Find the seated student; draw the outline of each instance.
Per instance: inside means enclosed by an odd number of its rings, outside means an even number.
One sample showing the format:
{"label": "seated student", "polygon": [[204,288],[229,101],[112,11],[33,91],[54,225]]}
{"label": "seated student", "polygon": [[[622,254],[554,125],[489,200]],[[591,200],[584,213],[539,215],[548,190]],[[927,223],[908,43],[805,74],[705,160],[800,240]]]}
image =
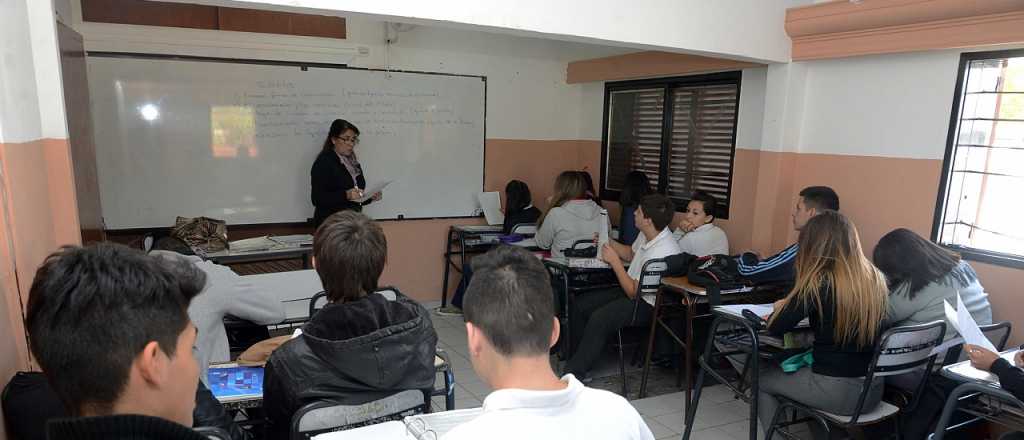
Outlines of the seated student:
{"label": "seated student", "polygon": [[[956,306],[958,293],[974,319],[981,325],[992,324],[992,310],[986,293],[972,267],[957,254],[945,249],[907,229],[900,228],[892,231],[882,237],[875,248],[873,255],[874,263],[887,277],[890,290],[887,325],[896,326],[916,325],[946,319],[944,301]],[[956,331],[947,331],[946,340],[956,337]]]}
{"label": "seated student", "polygon": [[628,245],[632,245],[639,233],[634,221],[634,212],[639,206],[641,198],[654,192],[650,188],[649,180],[645,173],[638,171],[631,171],[626,176],[620,195],[619,202],[620,206],[619,229],[619,235],[618,240],[622,243]]}
{"label": "seated student", "polygon": [[728,254],[729,250],[728,238],[724,230],[713,224],[717,210],[717,199],[712,195],[703,191],[696,191],[688,203],[684,218],[676,232],[679,246],[682,252],[697,256],[702,256],[718,254]]}
{"label": "seated student", "polygon": [[592,200],[599,206],[604,207],[598,193],[595,189],[592,177],[588,171],[581,170],[577,172],[584,181],[587,189],[586,193],[586,197]]}
{"label": "seated student", "polygon": [[36,273],[30,291],[26,315],[26,325],[32,352],[57,395],[75,417],[50,421],[46,429],[48,439],[126,438],[145,439],[205,439],[191,429],[199,369],[192,350],[196,337],[196,329],[189,320],[187,310],[190,300],[203,290],[205,274],[187,263],[171,263],[148,257],[139,251],[115,244],[98,244],[87,247],[66,247],[49,256]]}
{"label": "seated student", "polygon": [[[635,222],[641,233],[630,247],[612,240],[601,249],[601,256],[612,267],[620,287],[587,293],[576,300],[575,313],[572,321],[574,338],[580,341],[572,345],[578,348],[566,364],[566,370],[582,378],[587,378],[587,373],[599,356],[608,338],[633,319],[634,301],[644,264],[651,259],[656,259],[680,253],[679,248],[668,227],[676,210],[669,197],[659,194],[644,196],[639,209],[635,211]],[[637,322],[645,322],[651,319],[653,308],[645,302],[641,302],[637,311]],[[631,263],[628,270],[624,268],[623,261]]]}
{"label": "seated student", "polygon": [[[888,292],[883,274],[863,255],[858,234],[852,222],[838,212],[826,210],[810,219],[801,229],[798,242],[799,250],[795,259],[796,281],[792,291],[783,299],[774,303],[774,312],[769,320],[768,333],[780,337],[792,330],[806,317],[815,336],[812,351],[813,365],[809,368],[802,368],[794,373],[786,373],[777,365],[769,365],[760,371],[759,420],[766,428],[779,404],[777,396],[785,397],[815,408],[841,415],[852,415],[863,387],[866,373],[873,356],[875,338],[880,335],[881,322],[885,315]],[[863,408],[864,413],[873,410],[881,400],[884,384],[882,377],[873,382]],[[818,424],[812,422],[813,438],[828,438]]]}
{"label": "seated student", "polygon": [[539,226],[535,239],[537,246],[543,249],[550,249],[553,257],[562,257],[564,249],[570,248],[577,240],[592,239],[599,233],[602,222],[608,222],[607,216],[602,215],[602,208],[589,197],[585,179],[576,171],[564,171],[556,178],[553,195],[547,210],[538,221]]}
{"label": "seated student", "polygon": [[444,440],[479,439],[539,439],[544,438],[574,440],[628,439],[654,439],[652,434],[638,413],[624,398],[607,391],[587,388],[570,374],[559,379],[552,370],[548,351],[558,338],[559,329],[550,298],[552,293],[547,273],[541,262],[525,249],[509,246],[501,246],[476,259],[477,273],[466,295],[465,312],[469,357],[474,370],[494,391],[484,399],[482,415],[449,431]]}
{"label": "seated student", "polygon": [[231,360],[228,340],[223,321],[224,317],[229,315],[261,325],[280,323],[286,318],[282,303],[268,290],[252,284],[234,272],[228,267],[205,261],[194,255],[188,245],[176,238],[166,237],[156,242],[150,255],[164,258],[182,260],[194,265],[205,273],[207,282],[203,292],[192,301],[188,310],[190,318],[197,328],[196,356],[200,366],[200,378],[204,383],[208,383],[207,372],[211,362],[227,362]]}
{"label": "seated student", "polygon": [[352,211],[342,211],[329,216],[315,233],[313,243],[314,265],[326,291],[328,303],[303,326],[301,335],[283,344],[272,353],[266,365],[264,384],[264,405],[272,438],[286,438],[294,412],[303,406],[318,399],[329,398],[356,405],[378,400],[404,390],[432,390],[435,377],[434,362],[437,338],[427,311],[416,302],[400,294],[393,300],[375,292],[386,260],[387,242],[381,227],[363,214]]}
{"label": "seated student", "polygon": [[[794,243],[779,253],[769,258],[762,260],[753,252],[745,252],[737,260],[739,274],[755,283],[781,282],[790,283],[795,279],[794,263],[798,249],[798,244]],[[831,188],[823,186],[811,186],[803,189],[799,194],[799,198],[792,214],[792,222],[795,230],[799,232],[808,220],[826,210],[839,211],[839,199],[837,195]]]}
{"label": "seated student", "polygon": [[[511,233],[513,227],[520,224],[536,223],[541,214],[539,209],[533,206],[531,193],[527,184],[518,180],[512,180],[506,185],[505,192],[506,207],[503,228],[503,234],[507,235]],[[452,298],[449,306],[437,308],[436,312],[443,316],[462,316],[462,303],[465,292],[472,278],[472,263],[467,263],[464,267],[462,278]]]}

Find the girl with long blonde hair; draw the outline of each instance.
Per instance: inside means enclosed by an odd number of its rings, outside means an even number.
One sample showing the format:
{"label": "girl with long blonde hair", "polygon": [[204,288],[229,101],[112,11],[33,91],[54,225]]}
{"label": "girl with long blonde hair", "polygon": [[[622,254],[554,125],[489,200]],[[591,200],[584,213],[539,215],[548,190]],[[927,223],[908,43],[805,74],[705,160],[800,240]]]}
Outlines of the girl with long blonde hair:
{"label": "girl with long blonde hair", "polygon": [[601,222],[607,222],[607,216],[601,216],[602,208],[587,196],[588,186],[580,171],[564,171],[556,179],[553,193],[547,208],[538,221],[538,229],[535,239],[538,247],[551,250],[552,256],[561,257],[563,250],[572,246],[575,241],[594,237],[599,232]]}
{"label": "girl with long blonde hair", "polygon": [[[880,335],[882,322],[885,317],[888,293],[885,276],[864,256],[856,228],[850,220],[838,212],[827,210],[810,219],[800,232],[798,253],[795,260],[796,278],[794,287],[785,298],[775,303],[768,330],[772,334],[781,336],[797,327],[804,318],[808,319],[815,338],[811,352],[812,366],[789,374],[774,366],[761,371],[759,405],[759,417],[764,424],[769,423],[778,405],[777,396],[782,396],[822,410],[841,415],[852,415],[863,387],[865,376],[873,355],[875,341]],[[876,380],[862,411],[871,411],[881,399],[884,381]],[[819,429],[815,423],[811,429]]]}

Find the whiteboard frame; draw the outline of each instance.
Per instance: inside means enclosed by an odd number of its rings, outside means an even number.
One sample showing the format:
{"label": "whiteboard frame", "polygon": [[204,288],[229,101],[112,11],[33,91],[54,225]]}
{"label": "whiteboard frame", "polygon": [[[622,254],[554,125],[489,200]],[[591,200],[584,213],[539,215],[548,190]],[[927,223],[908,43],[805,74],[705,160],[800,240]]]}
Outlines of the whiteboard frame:
{"label": "whiteboard frame", "polygon": [[[390,73],[401,73],[471,78],[479,78],[484,84],[483,145],[483,156],[480,189],[483,193],[486,180],[487,99],[487,75],[476,75],[412,70],[390,69],[380,69],[353,67],[343,64],[307,62],[300,62],[238,58],[210,57],[186,55],[103,51],[85,51],[86,60],[91,57],[188,61],[230,63],[234,64],[267,65],[298,67],[304,72],[310,67]],[[386,221],[427,220],[479,218],[483,215],[479,214],[462,216],[423,217],[407,217],[400,215],[394,218],[373,219],[378,222]],[[269,222],[263,223],[228,224],[228,226],[244,226],[248,227],[267,226],[301,226],[303,222]],[[105,231],[130,232],[150,231],[155,227],[137,227],[139,228],[105,229]],[[306,224],[312,224],[312,218],[307,218]]]}

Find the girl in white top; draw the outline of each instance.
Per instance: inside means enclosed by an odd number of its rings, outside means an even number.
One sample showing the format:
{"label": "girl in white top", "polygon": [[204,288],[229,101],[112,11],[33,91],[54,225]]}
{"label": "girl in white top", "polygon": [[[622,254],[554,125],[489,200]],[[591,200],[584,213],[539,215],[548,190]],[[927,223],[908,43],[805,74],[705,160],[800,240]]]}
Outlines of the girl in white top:
{"label": "girl in white top", "polygon": [[683,252],[698,256],[703,256],[717,254],[729,254],[728,240],[725,231],[713,224],[714,216],[718,202],[715,197],[703,191],[698,191],[693,194],[684,214],[684,219],[679,225],[675,233],[679,246]]}
{"label": "girl in white top", "polygon": [[556,180],[554,192],[548,209],[538,221],[539,227],[535,237],[537,246],[544,249],[550,249],[553,257],[562,257],[564,249],[569,248],[578,240],[592,239],[599,233],[602,222],[608,222],[607,216],[601,216],[602,208],[587,196],[587,184],[578,171],[563,171]]}

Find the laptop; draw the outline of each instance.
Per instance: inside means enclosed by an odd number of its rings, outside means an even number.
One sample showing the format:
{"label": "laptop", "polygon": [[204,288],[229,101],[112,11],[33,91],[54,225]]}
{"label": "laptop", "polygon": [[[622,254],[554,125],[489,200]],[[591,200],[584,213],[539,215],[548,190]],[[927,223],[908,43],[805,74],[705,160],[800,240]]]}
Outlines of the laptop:
{"label": "laptop", "polygon": [[211,365],[207,374],[210,390],[217,399],[223,403],[262,398],[263,392],[264,371],[263,367],[246,367],[235,364],[224,364],[220,365]]}
{"label": "laptop", "polygon": [[478,194],[478,200],[480,207],[483,212],[488,225],[497,226],[503,225],[504,221],[504,215],[501,210],[500,196],[499,192],[482,192]]}

